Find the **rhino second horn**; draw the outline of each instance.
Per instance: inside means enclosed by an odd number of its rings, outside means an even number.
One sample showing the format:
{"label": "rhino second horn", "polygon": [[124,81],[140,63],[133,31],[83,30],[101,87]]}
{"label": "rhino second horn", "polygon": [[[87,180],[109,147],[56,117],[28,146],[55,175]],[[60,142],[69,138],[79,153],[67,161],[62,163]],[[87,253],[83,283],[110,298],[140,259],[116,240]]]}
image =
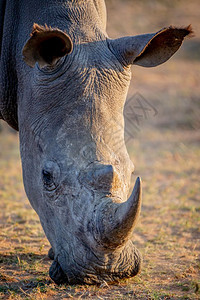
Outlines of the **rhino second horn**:
{"label": "rhino second horn", "polygon": [[100,213],[97,222],[97,227],[98,237],[100,238],[99,242],[106,248],[114,249],[119,246],[122,246],[130,237],[138,219],[140,212],[141,208],[142,194],[141,180],[138,176],[132,193],[127,201],[122,203],[107,203],[100,209]]}
{"label": "rhino second horn", "polygon": [[99,164],[95,165],[91,165],[93,166],[88,170],[84,170],[83,173],[82,171],[79,177],[79,181],[84,184],[86,184],[93,188],[94,190],[103,191],[108,191],[111,189],[114,176],[114,170],[112,165],[106,165]]}

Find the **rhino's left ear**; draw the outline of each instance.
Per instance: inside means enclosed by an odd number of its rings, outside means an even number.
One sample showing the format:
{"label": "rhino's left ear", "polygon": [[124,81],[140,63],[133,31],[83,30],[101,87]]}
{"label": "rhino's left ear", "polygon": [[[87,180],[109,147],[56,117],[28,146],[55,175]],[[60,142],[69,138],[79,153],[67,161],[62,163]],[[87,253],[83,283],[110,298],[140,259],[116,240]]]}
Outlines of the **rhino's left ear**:
{"label": "rhino's left ear", "polygon": [[60,58],[70,53],[73,47],[72,42],[69,36],[64,32],[56,28],[52,28],[47,26],[48,25],[42,26],[39,25],[34,23],[30,39],[28,40],[23,49],[24,60],[29,66],[34,67],[35,63],[38,62],[41,68],[47,65],[52,65],[56,63]]}
{"label": "rhino's left ear", "polygon": [[185,36],[193,33],[190,25],[185,28],[177,28],[171,27],[162,29],[156,33],[151,34],[147,34],[130,37],[126,37],[113,40],[109,40],[109,45],[111,50],[118,58],[124,65],[129,65],[134,64],[139,65],[145,67],[153,67],[163,63],[169,59],[180,47]]}

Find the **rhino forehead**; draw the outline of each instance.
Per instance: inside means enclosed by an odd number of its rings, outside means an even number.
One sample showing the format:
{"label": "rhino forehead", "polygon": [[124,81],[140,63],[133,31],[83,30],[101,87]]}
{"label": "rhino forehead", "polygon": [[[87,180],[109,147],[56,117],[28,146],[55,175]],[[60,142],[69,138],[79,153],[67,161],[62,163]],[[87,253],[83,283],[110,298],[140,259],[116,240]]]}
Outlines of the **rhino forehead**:
{"label": "rhino forehead", "polygon": [[51,130],[51,136],[59,128],[56,134],[57,138],[61,141],[67,135],[72,139],[82,138],[86,133],[99,136],[98,132],[102,132],[107,127],[116,127],[116,131],[119,131],[119,128],[123,129],[123,119],[122,112],[130,80],[130,72],[126,70],[114,70],[113,66],[109,68],[103,66],[99,62],[98,66],[93,66],[85,64],[79,64],[75,61],[65,70],[67,62],[62,67],[57,74],[47,74],[37,68],[36,73],[33,78],[33,83],[31,95],[28,106],[31,112],[29,116],[31,127],[36,136],[41,134],[47,137],[46,131]]}

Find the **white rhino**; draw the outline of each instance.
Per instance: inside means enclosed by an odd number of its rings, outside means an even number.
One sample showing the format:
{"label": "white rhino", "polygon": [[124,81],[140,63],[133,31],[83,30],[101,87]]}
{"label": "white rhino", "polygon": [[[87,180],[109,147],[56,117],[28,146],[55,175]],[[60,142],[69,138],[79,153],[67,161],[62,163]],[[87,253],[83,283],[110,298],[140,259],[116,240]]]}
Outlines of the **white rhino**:
{"label": "white rhino", "polygon": [[129,185],[133,167],[124,143],[119,149],[112,139],[104,138],[108,129],[118,133],[120,140],[124,140],[124,128],[123,109],[131,77],[131,64],[146,67],[153,67],[165,62],[178,50],[185,36],[191,33],[191,27],[181,28],[168,27],[154,33],[115,39],[110,39],[106,32],[106,13],[104,0],[29,0],[3,0],[0,4],[0,117],[19,132],[24,184],[26,192],[32,206],[38,214],[45,233],[52,247],[50,255],[54,260],[50,269],[50,276],[57,283],[98,283],[104,280],[110,282],[126,277],[134,276],[139,272],[141,264],[141,256],[130,238],[140,212],[141,200],[141,183],[139,177],[128,201]]}

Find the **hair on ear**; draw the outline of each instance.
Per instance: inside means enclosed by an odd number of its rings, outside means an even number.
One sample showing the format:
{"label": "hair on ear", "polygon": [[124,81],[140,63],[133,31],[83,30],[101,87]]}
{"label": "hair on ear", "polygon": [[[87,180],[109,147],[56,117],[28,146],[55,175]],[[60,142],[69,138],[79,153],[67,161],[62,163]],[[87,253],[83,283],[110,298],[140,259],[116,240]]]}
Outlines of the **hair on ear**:
{"label": "hair on ear", "polygon": [[[184,35],[184,37],[188,37],[191,38],[195,36],[193,29],[191,24],[190,23],[187,27],[183,27],[179,28],[178,29],[183,31]],[[172,25],[171,28],[174,28]]]}

